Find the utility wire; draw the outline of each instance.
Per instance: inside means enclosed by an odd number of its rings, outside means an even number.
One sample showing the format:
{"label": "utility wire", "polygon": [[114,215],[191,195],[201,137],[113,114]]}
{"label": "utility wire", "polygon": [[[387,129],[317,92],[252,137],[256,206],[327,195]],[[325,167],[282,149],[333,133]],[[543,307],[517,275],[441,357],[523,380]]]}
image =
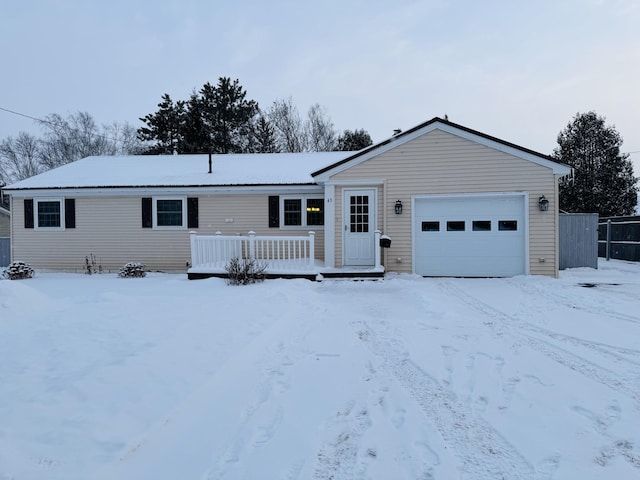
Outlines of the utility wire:
{"label": "utility wire", "polygon": [[40,122],[47,123],[47,121],[30,116],[22,113],[11,110],[6,108],[0,107],[0,110],[13,114],[27,118],[31,119],[32,120]]}
{"label": "utility wire", "polygon": [[[48,120],[38,118],[6,108],[0,106],[0,110],[16,115],[24,117],[35,121],[41,123],[47,124],[53,127],[57,126],[55,123]],[[104,139],[115,142],[117,142],[120,140],[99,133],[95,133],[91,132],[91,135],[103,138]]]}
{"label": "utility wire", "polygon": [[[16,115],[24,117],[35,121],[41,123],[48,124],[54,126],[56,125],[52,122],[38,118],[9,109],[0,106],[0,110]],[[112,141],[116,141],[118,140],[104,135],[98,134],[93,134],[95,135]],[[629,151],[625,153],[629,154],[640,153],[640,149],[635,151]]]}

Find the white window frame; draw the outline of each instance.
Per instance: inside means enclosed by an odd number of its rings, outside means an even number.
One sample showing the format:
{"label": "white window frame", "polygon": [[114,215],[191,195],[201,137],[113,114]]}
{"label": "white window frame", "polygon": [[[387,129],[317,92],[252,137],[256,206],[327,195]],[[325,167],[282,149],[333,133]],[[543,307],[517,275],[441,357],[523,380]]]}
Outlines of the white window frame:
{"label": "white window frame", "polygon": [[[152,198],[152,225],[153,229],[160,230],[187,230],[187,196],[157,196]],[[157,208],[157,202],[160,200],[180,200],[182,203],[182,225],[170,226],[158,225]]]}
{"label": "white window frame", "polygon": [[[34,230],[53,231],[58,231],[65,230],[65,199],[61,197],[53,197],[51,198],[34,198],[33,221]],[[39,203],[44,203],[46,202],[58,202],[60,206],[60,226],[56,227],[50,226],[39,226]]]}
{"label": "white window frame", "polygon": [[[306,230],[311,229],[315,230],[324,229],[324,225],[307,225],[307,217],[306,212],[307,204],[307,200],[312,199],[316,199],[323,200],[323,207],[324,205],[324,196],[316,194],[300,194],[296,195],[280,195],[279,213],[280,223],[279,228],[285,230],[299,230],[304,229]],[[302,210],[301,215],[301,225],[284,225],[285,217],[284,204],[285,200],[301,200],[301,206]],[[325,214],[324,222],[326,225],[326,207],[322,210]]]}

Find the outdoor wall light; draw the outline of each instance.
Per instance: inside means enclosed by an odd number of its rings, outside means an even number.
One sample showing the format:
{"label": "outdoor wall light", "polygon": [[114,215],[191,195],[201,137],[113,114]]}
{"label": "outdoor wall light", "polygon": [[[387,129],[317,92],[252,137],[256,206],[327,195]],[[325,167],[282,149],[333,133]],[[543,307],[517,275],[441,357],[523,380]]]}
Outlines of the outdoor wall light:
{"label": "outdoor wall light", "polygon": [[546,199],[544,195],[542,195],[539,199],[538,205],[540,211],[548,211],[549,204],[549,200]]}
{"label": "outdoor wall light", "polygon": [[395,204],[395,214],[399,214],[398,215],[402,214],[403,206],[401,200],[397,200]]}

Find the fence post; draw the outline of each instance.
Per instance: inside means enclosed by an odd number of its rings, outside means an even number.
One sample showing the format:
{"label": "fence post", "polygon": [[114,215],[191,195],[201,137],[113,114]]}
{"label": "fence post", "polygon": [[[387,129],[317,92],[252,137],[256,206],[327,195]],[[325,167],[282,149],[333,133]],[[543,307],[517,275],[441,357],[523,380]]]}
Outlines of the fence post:
{"label": "fence post", "polygon": [[607,227],[606,248],[606,261],[609,261],[610,259],[611,236],[611,225],[612,223],[610,219],[607,222]]}
{"label": "fence post", "polygon": [[313,231],[309,231],[309,257],[310,255],[309,262],[310,266],[313,267],[315,263],[315,246],[314,248],[315,232]]}
{"label": "fence post", "polygon": [[380,245],[381,231],[379,230],[375,230],[374,235],[375,240],[374,248],[375,264],[375,268],[378,269],[381,267],[381,258],[380,260],[381,249]]}
{"label": "fence post", "polygon": [[255,257],[255,238],[256,234],[253,230],[248,232],[249,238],[249,257],[252,261]]}
{"label": "fence post", "polygon": [[191,231],[189,232],[190,238],[191,260],[191,266],[192,268],[196,266],[196,262],[197,262],[199,263],[199,259],[197,254],[196,241],[196,233],[195,231]]}

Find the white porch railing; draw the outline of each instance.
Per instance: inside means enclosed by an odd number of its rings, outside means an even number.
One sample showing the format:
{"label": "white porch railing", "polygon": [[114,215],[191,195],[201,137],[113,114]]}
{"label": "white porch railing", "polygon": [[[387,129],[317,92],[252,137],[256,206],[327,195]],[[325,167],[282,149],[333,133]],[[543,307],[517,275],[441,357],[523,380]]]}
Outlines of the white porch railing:
{"label": "white porch railing", "polygon": [[191,271],[224,271],[225,267],[233,257],[250,258],[267,264],[267,270],[296,271],[309,271],[315,268],[314,232],[309,232],[308,236],[257,236],[252,230],[247,236],[224,236],[218,231],[215,235],[203,236],[190,231],[191,255]]}

